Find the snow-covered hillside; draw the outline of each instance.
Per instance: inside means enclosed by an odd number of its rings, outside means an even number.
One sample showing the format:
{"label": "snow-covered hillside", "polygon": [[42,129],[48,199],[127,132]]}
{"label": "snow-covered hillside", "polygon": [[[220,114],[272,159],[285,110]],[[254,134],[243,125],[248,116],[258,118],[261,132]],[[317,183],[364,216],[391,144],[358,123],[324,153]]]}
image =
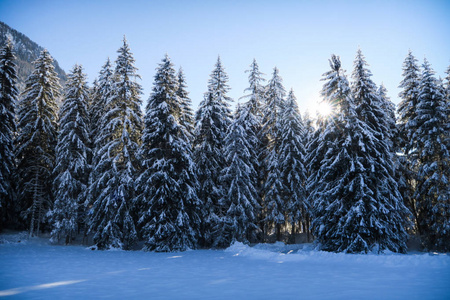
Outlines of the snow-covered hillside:
{"label": "snow-covered hillside", "polygon": [[101,298],[124,299],[450,299],[450,255],[425,253],[369,255],[337,254],[312,250],[310,245],[285,245],[281,243],[251,247],[241,244],[235,244],[223,251],[201,250],[172,253],[160,253],[136,251],[93,251],[81,246],[52,246],[44,239],[28,239],[20,235],[2,235],[0,239],[0,296],[10,296],[15,299],[96,299]]}

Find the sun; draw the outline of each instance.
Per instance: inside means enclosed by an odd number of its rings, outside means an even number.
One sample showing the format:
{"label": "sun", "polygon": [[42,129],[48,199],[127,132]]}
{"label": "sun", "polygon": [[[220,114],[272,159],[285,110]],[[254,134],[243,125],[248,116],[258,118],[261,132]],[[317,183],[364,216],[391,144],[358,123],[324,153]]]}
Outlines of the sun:
{"label": "sun", "polygon": [[333,109],[333,108],[328,102],[322,101],[317,101],[314,107],[316,113],[321,116],[323,117],[327,117],[328,116],[332,113]]}

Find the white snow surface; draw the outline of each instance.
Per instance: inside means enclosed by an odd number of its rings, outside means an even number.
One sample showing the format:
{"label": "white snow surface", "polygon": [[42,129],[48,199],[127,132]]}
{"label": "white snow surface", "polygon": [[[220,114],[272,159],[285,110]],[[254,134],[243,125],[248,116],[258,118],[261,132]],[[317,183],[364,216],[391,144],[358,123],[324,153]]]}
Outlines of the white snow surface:
{"label": "white snow surface", "polygon": [[225,250],[200,250],[172,253],[158,253],[138,251],[94,251],[82,246],[51,246],[46,239],[38,238],[27,239],[25,234],[0,235],[0,297],[16,299],[97,299],[101,298],[120,299],[450,299],[450,255],[433,253],[413,253],[405,255],[391,253],[378,255],[374,254],[364,255],[339,254],[317,251],[309,244],[286,245],[282,243],[257,245],[253,247],[237,243]]}

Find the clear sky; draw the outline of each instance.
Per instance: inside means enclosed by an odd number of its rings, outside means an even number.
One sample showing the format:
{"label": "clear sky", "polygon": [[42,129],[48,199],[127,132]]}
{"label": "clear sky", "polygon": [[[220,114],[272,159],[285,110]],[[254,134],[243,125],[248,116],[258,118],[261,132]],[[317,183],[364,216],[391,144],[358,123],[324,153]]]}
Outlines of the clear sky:
{"label": "clear sky", "polygon": [[450,1],[393,1],[319,1],[244,1],[187,1],[163,0],[159,1],[107,0],[54,1],[0,0],[0,20],[47,48],[67,73],[75,63],[82,63],[91,83],[108,56],[114,61],[125,33],[135,58],[144,91],[143,100],[145,104],[151,91],[155,69],[166,52],[177,67],[183,66],[190,94],[196,110],[206,90],[209,76],[219,54],[230,78],[230,96],[238,101],[248,84],[246,70],[255,57],[268,80],[274,66],[278,67],[287,90],[293,88],[298,99],[300,110],[314,110],[314,103],[320,99],[321,75],[329,69],[328,59],[332,53],[340,55],[347,75],[351,74],[356,50],[360,47],[368,62],[376,84],[384,83],[394,103],[398,103],[398,85],[401,79],[403,61],[409,49],[421,62],[426,56],[439,76],[444,76],[444,71],[450,64]]}

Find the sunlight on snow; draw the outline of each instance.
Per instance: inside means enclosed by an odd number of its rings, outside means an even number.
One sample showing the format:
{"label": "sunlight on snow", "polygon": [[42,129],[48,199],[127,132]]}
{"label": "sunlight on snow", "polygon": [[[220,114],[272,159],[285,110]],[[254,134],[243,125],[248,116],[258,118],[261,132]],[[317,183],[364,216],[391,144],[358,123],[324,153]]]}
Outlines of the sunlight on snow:
{"label": "sunlight on snow", "polygon": [[87,280],[71,280],[67,281],[61,281],[50,283],[33,286],[18,288],[0,291],[0,297],[5,296],[10,296],[33,290],[38,290],[52,288],[67,285],[79,283],[86,281]]}

